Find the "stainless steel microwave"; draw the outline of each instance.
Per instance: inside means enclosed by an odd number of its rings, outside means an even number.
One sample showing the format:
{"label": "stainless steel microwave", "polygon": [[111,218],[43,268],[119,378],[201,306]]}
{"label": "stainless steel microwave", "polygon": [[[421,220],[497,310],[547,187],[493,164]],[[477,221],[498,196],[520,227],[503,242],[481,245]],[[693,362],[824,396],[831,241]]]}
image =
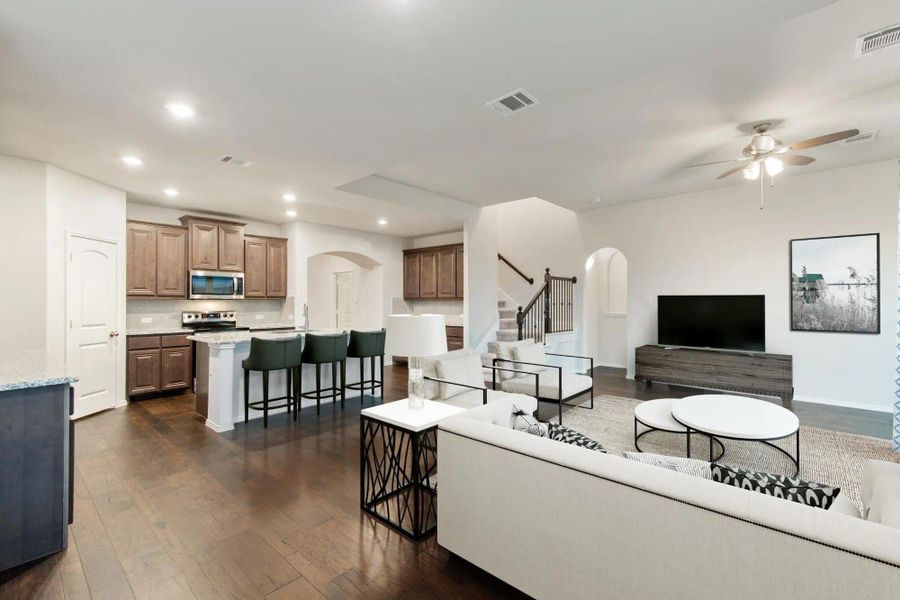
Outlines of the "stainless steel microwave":
{"label": "stainless steel microwave", "polygon": [[189,277],[189,298],[194,299],[244,299],[244,273],[232,272],[191,270]]}

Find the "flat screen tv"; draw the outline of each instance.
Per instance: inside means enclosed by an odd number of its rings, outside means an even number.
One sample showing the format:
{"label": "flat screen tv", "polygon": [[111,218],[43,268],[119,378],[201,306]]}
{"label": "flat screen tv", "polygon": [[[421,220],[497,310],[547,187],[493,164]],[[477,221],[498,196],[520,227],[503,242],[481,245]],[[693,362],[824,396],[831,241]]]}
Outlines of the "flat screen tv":
{"label": "flat screen tv", "polygon": [[662,296],[658,297],[658,344],[676,346],[757,351],[765,351],[765,295],[677,296]]}

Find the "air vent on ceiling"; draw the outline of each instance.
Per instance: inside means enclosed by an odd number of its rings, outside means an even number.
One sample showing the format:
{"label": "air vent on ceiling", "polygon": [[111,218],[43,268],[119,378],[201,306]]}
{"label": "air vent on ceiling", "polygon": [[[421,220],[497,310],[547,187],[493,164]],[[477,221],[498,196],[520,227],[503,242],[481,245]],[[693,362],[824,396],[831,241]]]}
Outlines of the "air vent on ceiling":
{"label": "air vent on ceiling", "polygon": [[872,53],[900,43],[900,24],[898,24],[884,29],[866,34],[858,37],[856,41],[856,55],[857,57]]}
{"label": "air vent on ceiling", "polygon": [[878,134],[878,130],[872,130],[874,131],[863,132],[857,135],[847,139],[843,140],[843,144],[855,144],[874,141]]}
{"label": "air vent on ceiling", "polygon": [[234,156],[228,155],[220,157],[219,161],[226,164],[239,167],[247,167],[253,163],[249,160]]}
{"label": "air vent on ceiling", "polygon": [[540,101],[523,89],[516,90],[489,102],[486,105],[502,115],[507,116],[525,109],[540,103]]}

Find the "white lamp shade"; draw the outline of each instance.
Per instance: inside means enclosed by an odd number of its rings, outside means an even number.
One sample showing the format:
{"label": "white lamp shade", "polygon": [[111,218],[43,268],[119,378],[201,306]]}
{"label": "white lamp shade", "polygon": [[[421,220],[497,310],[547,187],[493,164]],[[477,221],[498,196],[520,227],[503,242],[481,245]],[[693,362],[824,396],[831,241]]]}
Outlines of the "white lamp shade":
{"label": "white lamp shade", "polygon": [[412,357],[423,357],[439,355],[447,352],[446,329],[444,316],[431,314],[418,315],[410,314],[397,314],[387,316],[386,346],[385,353],[389,355]]}

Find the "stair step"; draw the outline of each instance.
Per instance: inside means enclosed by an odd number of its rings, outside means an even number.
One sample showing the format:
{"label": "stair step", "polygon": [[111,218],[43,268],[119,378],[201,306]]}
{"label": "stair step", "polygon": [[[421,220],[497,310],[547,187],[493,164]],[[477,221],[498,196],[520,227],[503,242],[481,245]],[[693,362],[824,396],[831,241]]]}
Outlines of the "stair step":
{"label": "stair step", "polygon": [[498,308],[500,308],[501,309],[506,307],[507,303],[507,301],[505,300],[498,300]]}
{"label": "stair step", "polygon": [[497,341],[515,341],[518,339],[517,330],[497,330]]}
{"label": "stair step", "polygon": [[499,329],[504,330],[509,330],[509,329],[517,331],[517,324],[515,318],[501,318],[499,321]]}
{"label": "stair step", "polygon": [[516,309],[508,308],[499,309],[499,315],[501,319],[510,319],[510,318],[514,319],[516,315],[517,311]]}

